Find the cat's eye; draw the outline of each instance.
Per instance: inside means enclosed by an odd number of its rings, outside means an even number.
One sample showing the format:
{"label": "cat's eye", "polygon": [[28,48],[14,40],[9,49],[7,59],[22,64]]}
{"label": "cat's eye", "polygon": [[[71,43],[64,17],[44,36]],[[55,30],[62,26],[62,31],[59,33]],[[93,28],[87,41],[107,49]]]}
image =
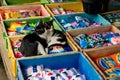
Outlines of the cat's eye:
{"label": "cat's eye", "polygon": [[34,30],[39,34],[41,34],[45,32],[46,31],[42,28]]}

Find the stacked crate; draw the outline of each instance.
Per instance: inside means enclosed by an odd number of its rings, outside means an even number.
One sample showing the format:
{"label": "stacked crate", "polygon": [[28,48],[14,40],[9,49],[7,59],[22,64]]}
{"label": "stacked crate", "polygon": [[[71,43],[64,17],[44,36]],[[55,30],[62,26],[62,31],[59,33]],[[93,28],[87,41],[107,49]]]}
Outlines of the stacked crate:
{"label": "stacked crate", "polygon": [[[10,80],[23,80],[25,79],[24,72],[24,68],[31,66],[38,65],[42,65],[49,68],[54,69],[67,68],[74,67],[78,69],[81,73],[86,75],[86,79],[89,80],[102,80],[113,79],[117,77],[107,77],[104,73],[99,67],[94,60],[96,58],[105,56],[110,54],[115,53],[120,51],[120,45],[112,45],[103,47],[86,49],[82,49],[80,45],[78,45],[74,39],[77,35],[82,34],[91,34],[95,33],[111,31],[111,32],[120,34],[120,31],[113,25],[103,17],[99,14],[95,15],[91,15],[84,12],[82,1],[70,0],[63,0],[65,1],[56,0],[52,1],[48,0],[24,0],[26,1],[17,0],[13,1],[9,0],[3,0],[3,5],[0,9],[0,16],[2,33],[1,35],[3,43],[3,46],[1,46],[1,50],[3,58],[4,63],[6,68],[6,72],[8,69],[8,76]],[[28,57],[20,58],[16,58],[12,43],[13,42],[23,38],[23,37],[28,34],[20,35],[9,35],[8,30],[9,28],[13,29],[15,28],[10,26],[12,22],[21,22],[36,23],[40,20],[43,20],[44,22],[51,21],[53,18],[54,22],[53,25],[55,29],[62,31],[65,33],[69,44],[72,49],[72,51],[58,54],[47,55],[41,56]],[[22,17],[18,17],[16,16],[11,18],[10,15],[6,14],[8,12],[18,12],[21,10],[33,10],[38,12],[39,14],[38,16]],[[81,25],[84,27],[78,26],[81,21],[85,24],[84,22],[86,21],[90,22],[95,23],[95,25],[89,26]],[[85,21],[81,20],[85,18]]]}

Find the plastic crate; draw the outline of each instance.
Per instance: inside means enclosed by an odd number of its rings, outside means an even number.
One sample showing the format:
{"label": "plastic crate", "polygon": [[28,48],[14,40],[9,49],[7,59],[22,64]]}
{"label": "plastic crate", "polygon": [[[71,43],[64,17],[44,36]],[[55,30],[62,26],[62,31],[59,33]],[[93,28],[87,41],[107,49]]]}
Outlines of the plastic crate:
{"label": "plastic crate", "polygon": [[[52,16],[56,15],[52,12],[52,9],[57,9],[58,7],[59,6],[63,8],[65,10],[73,10],[75,12],[73,13],[79,12],[83,12],[84,10],[83,11],[83,6],[82,2],[68,2],[64,3],[59,3],[49,4],[45,4],[45,6],[47,10],[50,14]],[[71,6],[73,7],[70,7]]]}
{"label": "plastic crate", "polygon": [[25,59],[17,60],[18,64],[17,63],[18,67],[18,79],[23,80],[24,80],[24,68],[35,65],[42,65],[47,68],[53,69],[68,68],[74,67],[80,71],[82,73],[80,74],[85,74],[86,78],[86,80],[97,80],[95,79],[99,80],[103,80],[101,76],[94,68],[91,64],[83,54],[79,52],[71,52],[71,53],[56,55],[52,56],[48,56],[35,58],[29,58]]}
{"label": "plastic crate", "polygon": [[110,32],[108,31],[115,33],[119,33],[120,35],[120,30],[118,29],[114,26],[110,25],[111,26],[107,26],[103,27],[104,26],[98,27],[88,28],[84,29],[80,29],[69,31],[66,32],[66,34],[71,41],[78,49],[78,50],[83,51],[95,51],[101,49],[107,49],[105,50],[110,49],[112,49],[114,47],[120,48],[120,45],[119,44],[117,45],[104,46],[95,48],[92,48],[82,49],[79,45],[74,39],[74,37],[78,36],[80,34],[87,34],[87,35],[95,33],[104,32]]}
{"label": "plastic crate", "polygon": [[[24,18],[28,18],[29,16],[29,18],[40,17],[50,17],[50,15],[47,11],[43,5],[26,5],[20,6],[22,5],[18,5],[16,6],[4,6],[0,7],[0,11],[1,15],[0,16],[1,16],[1,20],[14,19]],[[35,15],[36,13],[36,16],[31,14],[34,12]],[[27,16],[24,15],[27,13]],[[31,13],[30,15],[28,14]]]}
{"label": "plastic crate", "polygon": [[[55,15],[54,18],[56,21],[60,26],[64,32],[69,31],[74,29],[69,29],[67,30],[63,27],[63,23],[61,23],[63,19],[66,23],[70,23],[70,24],[75,21],[75,16],[79,16],[80,17],[85,18],[92,22],[100,23],[103,25],[101,26],[111,25],[111,23],[109,22],[100,15],[99,14],[95,15],[91,15],[86,13],[76,13],[74,14],[59,15]],[[78,29],[77,27],[76,29]],[[80,29],[82,29],[81,27]],[[89,26],[88,25],[88,27],[89,27]]]}
{"label": "plastic crate", "polygon": [[[8,28],[12,27],[10,25],[11,22],[25,22],[29,23],[34,24],[34,28],[36,24],[37,26],[37,21],[38,23],[41,19],[42,20],[46,22],[51,20],[53,18],[49,17],[45,17],[37,18],[39,17],[35,18],[24,18],[16,19],[6,20],[2,20],[2,23],[3,27],[2,25],[3,35],[4,33],[3,37],[8,37],[9,36],[8,33]],[[14,27],[13,25],[12,29],[16,29],[18,27],[20,26],[18,26]],[[27,35],[25,34],[21,34],[19,35],[12,35],[14,36]],[[55,28],[60,29],[58,26]]]}
{"label": "plastic crate", "polygon": [[9,0],[3,0],[2,3],[3,6],[13,5],[17,5],[30,4],[43,4],[50,3],[46,0],[11,0],[13,1]]}
{"label": "plastic crate", "polygon": [[120,10],[115,10],[117,11],[113,11],[102,13],[101,15],[112,24],[118,28],[119,30],[120,28]]}

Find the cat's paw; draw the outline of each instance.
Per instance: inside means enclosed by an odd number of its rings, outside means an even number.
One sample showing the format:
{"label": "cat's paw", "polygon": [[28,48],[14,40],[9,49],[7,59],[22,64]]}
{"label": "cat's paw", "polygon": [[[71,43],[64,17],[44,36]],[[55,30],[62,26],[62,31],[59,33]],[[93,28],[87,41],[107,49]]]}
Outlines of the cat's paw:
{"label": "cat's paw", "polygon": [[48,52],[48,48],[45,48],[46,55]]}

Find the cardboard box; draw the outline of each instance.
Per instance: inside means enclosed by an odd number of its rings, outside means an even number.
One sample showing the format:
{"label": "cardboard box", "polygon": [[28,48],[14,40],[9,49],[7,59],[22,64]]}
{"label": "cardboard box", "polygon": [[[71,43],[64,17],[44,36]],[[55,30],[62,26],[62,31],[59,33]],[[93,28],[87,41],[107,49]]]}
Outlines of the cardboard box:
{"label": "cardboard box", "polygon": [[[29,58],[18,60],[17,61],[18,65],[17,63],[18,69],[18,79],[23,80],[24,80],[25,76],[24,75],[24,68],[26,68],[30,66],[37,65],[42,65],[47,68],[53,69],[68,68],[74,67],[79,70],[82,74],[85,74],[86,78],[86,80],[103,80],[103,78],[99,74],[94,68],[91,64],[83,54],[84,53],[76,52],[70,52],[72,53],[61,54],[52,56],[48,56],[33,58]],[[32,62],[34,63],[31,63]]]}
{"label": "cardboard box", "polygon": [[75,44],[80,51],[95,51],[101,49],[107,49],[105,50],[109,49],[113,49],[111,48],[116,47],[120,48],[120,45],[113,45],[96,48],[93,48],[83,49],[79,46],[73,38],[74,37],[75,37],[80,34],[85,34],[89,35],[90,34],[102,32],[106,32],[110,31],[114,33],[119,33],[120,35],[120,31],[115,27],[111,25],[109,26],[93,27],[91,28],[80,29],[69,31],[66,32],[66,34],[70,40],[71,40],[73,44]]}
{"label": "cardboard box", "polygon": [[[119,80],[120,78],[120,76],[114,77],[116,76],[111,77],[107,77],[104,73],[102,69],[101,71],[101,69],[96,63],[94,60],[96,59],[94,58],[98,58],[107,56],[120,52],[120,47],[119,49],[120,45],[119,47],[117,46],[113,46],[115,47],[107,48],[109,49],[103,48],[97,49],[94,51],[95,50],[91,51],[93,50],[89,51],[84,51],[83,53],[87,54],[89,58],[87,59],[91,61],[91,63],[100,74],[104,79],[105,80]],[[118,73],[117,72],[117,74],[118,74]]]}
{"label": "cardboard box", "polygon": [[[43,5],[18,5],[16,6],[4,6],[0,7],[0,15],[1,13],[0,17],[1,15],[1,20],[14,19],[27,18],[42,17],[50,17],[50,15],[47,11]],[[24,15],[27,14],[26,16]],[[36,17],[35,15],[36,13]]]}
{"label": "cardboard box", "polygon": [[[83,12],[83,13],[67,14],[65,15],[55,15],[54,18],[56,21],[60,26],[64,32],[69,31],[74,29],[70,29],[69,30],[69,27],[67,31],[66,28],[65,29],[63,25],[65,24],[61,23],[63,19],[66,23],[68,23],[72,24],[70,23],[75,22],[75,17],[77,16],[81,17],[85,19],[87,19],[91,22],[101,23],[103,25],[101,26],[111,25],[110,22],[109,22],[100,15],[99,14],[95,15],[88,14]],[[79,28],[75,28],[75,29],[79,29]],[[82,27],[80,28],[81,29],[82,29]],[[79,25],[79,27],[80,27],[80,26]],[[88,27],[89,27],[89,26],[88,25]],[[93,27],[94,27],[94,26],[93,25]]]}
{"label": "cardboard box", "polygon": [[[72,2],[60,3],[46,4],[45,3],[45,7],[52,17],[53,16],[55,15],[52,10],[53,9],[57,9],[58,7],[59,6],[63,8],[65,10],[73,10],[75,12],[73,13],[81,12],[85,11],[83,10],[83,6],[82,1],[80,2]],[[71,6],[73,7],[70,7]]]}

